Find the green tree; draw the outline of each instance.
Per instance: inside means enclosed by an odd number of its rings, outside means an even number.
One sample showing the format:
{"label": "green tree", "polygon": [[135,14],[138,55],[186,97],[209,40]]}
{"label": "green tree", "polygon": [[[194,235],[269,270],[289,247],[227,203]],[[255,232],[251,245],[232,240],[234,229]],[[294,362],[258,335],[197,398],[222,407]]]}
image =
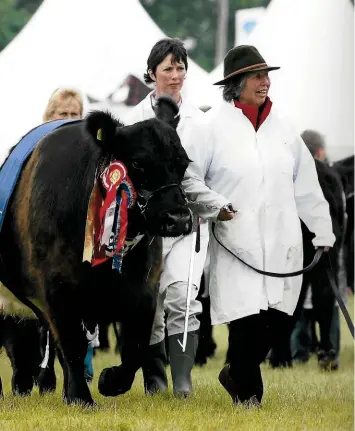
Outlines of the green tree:
{"label": "green tree", "polygon": [[42,0],[0,0],[0,51],[15,37],[24,26],[38,7]]}
{"label": "green tree", "polygon": [[16,0],[1,0],[0,5],[0,50],[2,50],[13,37],[17,34],[27,21],[28,13],[21,9],[16,9]]}
{"label": "green tree", "polygon": [[[178,37],[184,40],[193,38],[195,42],[195,47],[189,49],[189,55],[200,65],[207,70],[212,70],[214,66],[214,62],[218,6],[217,0],[187,0],[183,1],[169,0],[140,0],[146,10],[157,24],[168,35],[172,37]],[[270,0],[230,0],[229,5],[230,9],[229,13],[228,32],[228,48],[232,48],[235,39],[234,30],[234,17],[235,11],[239,9],[264,6],[265,7],[269,4]]]}
{"label": "green tree", "polygon": [[22,9],[26,10],[31,16],[34,13],[42,2],[44,0],[16,0],[16,6],[18,9]]}
{"label": "green tree", "polygon": [[[189,55],[201,66],[209,71],[213,69],[216,44],[216,35],[218,4],[218,0],[140,0],[142,5],[157,24],[167,35],[180,38],[185,41],[189,51]],[[0,51],[10,42],[23,27],[41,4],[43,0],[0,0]],[[244,8],[267,6],[271,0],[229,0],[230,8],[228,28],[228,48],[232,48],[234,41],[234,15],[236,10]]]}
{"label": "green tree", "polygon": [[163,31],[168,35],[172,37],[178,37],[183,40],[190,37],[194,39],[196,44],[194,48],[189,50],[189,53],[194,60],[204,68],[211,67],[214,55],[214,44],[216,28],[217,4],[215,0],[204,0],[182,1],[176,2],[175,0],[153,1],[147,1],[141,0],[141,2],[152,18]]}

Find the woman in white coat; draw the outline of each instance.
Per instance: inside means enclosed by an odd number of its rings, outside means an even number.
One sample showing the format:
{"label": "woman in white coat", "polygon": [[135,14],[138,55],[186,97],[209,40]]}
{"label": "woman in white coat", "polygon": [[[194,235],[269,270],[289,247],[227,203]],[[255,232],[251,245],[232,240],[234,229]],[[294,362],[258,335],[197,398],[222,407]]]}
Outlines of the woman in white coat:
{"label": "woman in white coat", "polygon": [[[192,391],[191,372],[195,358],[198,341],[199,320],[195,317],[202,311],[201,303],[196,299],[205,262],[208,243],[208,228],[206,223],[201,225],[201,248],[195,259],[193,278],[193,286],[190,307],[186,350],[183,354],[180,343],[183,337],[190,255],[192,236],[163,239],[163,271],[160,278],[158,299],[156,315],[153,325],[148,357],[143,366],[144,383],[146,392],[151,394],[166,391],[168,383],[165,368],[166,361],[165,342],[165,326],[164,315],[166,310],[166,325],[168,334],[169,354],[174,394],[178,396],[186,396]],[[153,46],[147,62],[147,72],[144,77],[146,83],[155,83],[155,89],[138,105],[134,109],[126,124],[131,124],[151,118],[155,116],[154,107],[156,98],[164,94],[170,95],[178,104],[180,118],[177,131],[183,146],[185,141],[190,140],[191,131],[203,118],[204,113],[188,101],[180,92],[184,82],[188,66],[186,49],[180,40],[172,38],[166,38],[158,42]]]}
{"label": "woman in white coat", "polygon": [[[313,159],[301,138],[287,121],[276,114],[268,97],[270,82],[268,72],[279,68],[268,66],[254,46],[239,46],[229,51],[224,60],[224,79],[216,84],[224,86],[222,103],[205,114],[207,120],[204,129],[196,127],[188,153],[193,162],[189,165],[183,185],[189,198],[199,203],[194,210],[206,219],[218,220],[215,226],[216,237],[232,252],[251,265],[261,270],[279,273],[293,272],[302,268],[303,260],[300,217],[315,235],[313,246],[331,247],[334,242],[328,204],[325,200],[318,181]],[[242,402],[259,406],[263,395],[263,387],[260,366],[273,342],[288,324],[296,306],[301,286],[301,276],[290,278],[277,278],[261,275],[246,266],[218,244],[212,235],[210,245],[211,249],[210,286],[212,324],[230,323],[230,362],[220,373],[219,380],[231,396],[234,403]]]}

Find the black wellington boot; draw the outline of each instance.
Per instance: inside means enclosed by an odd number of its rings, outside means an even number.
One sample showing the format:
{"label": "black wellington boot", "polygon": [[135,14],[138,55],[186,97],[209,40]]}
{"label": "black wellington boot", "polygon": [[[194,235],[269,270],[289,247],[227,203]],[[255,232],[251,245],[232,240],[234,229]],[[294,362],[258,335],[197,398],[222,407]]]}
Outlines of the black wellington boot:
{"label": "black wellington boot", "polygon": [[149,346],[148,350],[148,354],[146,359],[142,367],[143,372],[145,393],[148,394],[153,395],[159,392],[162,393],[166,391],[168,387],[168,382],[165,367],[166,367],[167,359],[165,347],[165,340],[160,342]]}
{"label": "black wellington boot", "polygon": [[182,352],[182,348],[178,340],[182,343],[183,339],[183,334],[172,335],[168,337],[169,343],[169,355],[171,370],[173,385],[173,391],[175,396],[180,397],[186,397],[191,393],[192,389],[191,372],[194,365],[198,342],[198,331],[192,331],[187,333],[187,342],[185,352]]}

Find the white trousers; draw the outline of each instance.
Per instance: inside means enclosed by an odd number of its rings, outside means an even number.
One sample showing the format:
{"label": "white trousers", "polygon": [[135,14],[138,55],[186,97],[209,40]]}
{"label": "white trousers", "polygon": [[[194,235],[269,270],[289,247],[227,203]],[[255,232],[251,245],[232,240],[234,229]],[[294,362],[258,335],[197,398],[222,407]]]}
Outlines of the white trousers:
{"label": "white trousers", "polygon": [[[169,336],[185,332],[184,331],[186,303],[187,287],[187,282],[175,282],[169,286],[166,290],[158,294],[157,307],[150,340],[150,345],[161,342],[165,337],[165,311],[167,317],[166,321],[167,331]],[[198,293],[199,287],[192,285],[192,289],[188,325],[188,332],[198,330],[200,325],[200,323],[196,316],[202,312],[202,305],[196,298]]]}
{"label": "white trousers", "polygon": [[[189,268],[191,253],[191,248],[192,234],[185,237],[163,239],[163,271],[160,279],[159,292],[157,302],[157,307],[151,335],[150,344],[156,344],[163,340],[165,336],[165,312],[167,317],[166,324],[168,335],[174,335],[184,332],[185,315]],[[188,332],[199,329],[200,323],[196,316],[202,312],[202,305],[196,298],[198,293],[201,279],[206,259],[209,236],[208,231],[208,223],[201,223],[200,234],[201,232],[200,251],[195,256],[188,326]]]}

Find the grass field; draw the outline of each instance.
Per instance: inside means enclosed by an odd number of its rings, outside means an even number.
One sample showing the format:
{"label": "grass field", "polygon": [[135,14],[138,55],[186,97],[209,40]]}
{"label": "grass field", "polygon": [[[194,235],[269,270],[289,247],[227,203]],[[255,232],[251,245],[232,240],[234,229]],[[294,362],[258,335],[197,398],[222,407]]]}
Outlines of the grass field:
{"label": "grass field", "polygon": [[[4,385],[5,399],[0,402],[0,431],[60,431],[64,430],[109,431],[117,430],[124,431],[208,431],[247,430],[253,431],[264,430],[319,430],[323,431],[354,430],[354,345],[348,330],[342,321],[342,347],[340,368],[338,372],[328,373],[319,371],[315,358],[306,365],[298,365],[286,370],[272,370],[263,365],[264,382],[266,390],[263,402],[263,408],[259,410],[248,410],[232,406],[229,396],[220,385],[217,379],[218,374],[223,365],[226,349],[227,331],[225,326],[215,328],[214,334],[218,344],[217,354],[205,367],[193,369],[194,393],[188,400],[174,400],[170,389],[169,394],[150,397],[144,395],[141,372],[137,372],[137,377],[131,392],[116,398],[105,398],[97,392],[97,378],[102,368],[117,364],[119,359],[114,353],[101,353],[94,358],[95,377],[91,389],[98,406],[88,409],[64,405],[61,400],[62,378],[61,368],[57,367],[58,385],[56,393],[51,395],[39,396],[37,387],[31,396],[22,398],[12,396],[10,387],[11,371],[8,359],[4,353],[0,357],[0,371]],[[353,298],[349,306],[353,310]]]}

